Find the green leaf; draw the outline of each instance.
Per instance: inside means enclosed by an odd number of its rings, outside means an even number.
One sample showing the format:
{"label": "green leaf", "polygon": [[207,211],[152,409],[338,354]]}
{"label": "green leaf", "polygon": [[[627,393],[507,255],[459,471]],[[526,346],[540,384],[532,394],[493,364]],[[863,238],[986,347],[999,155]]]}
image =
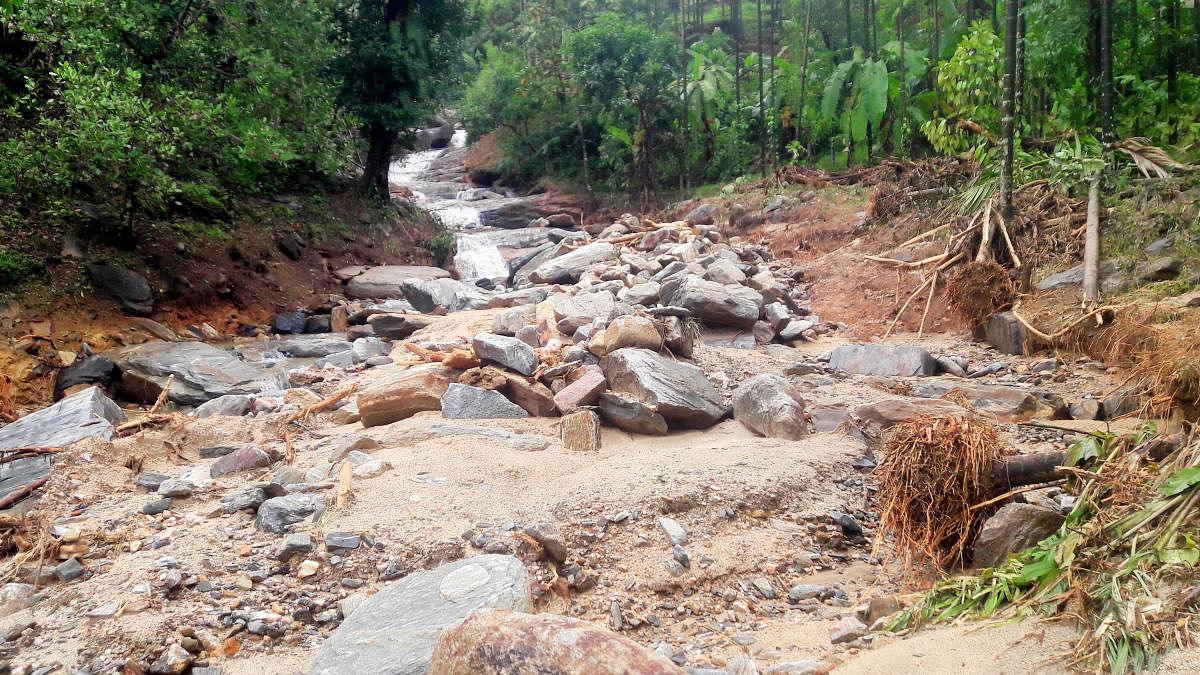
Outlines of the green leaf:
{"label": "green leaf", "polygon": [[1184,564],[1189,566],[1193,566],[1200,562],[1200,549],[1192,548],[1186,549],[1169,549],[1158,551],[1157,556],[1160,562],[1164,564]]}
{"label": "green leaf", "polygon": [[838,106],[845,83],[851,69],[855,65],[855,61],[843,61],[834,71],[826,83],[823,94],[821,110],[823,122],[833,121],[837,115]]}
{"label": "green leaf", "polygon": [[1167,496],[1174,496],[1192,487],[1200,482],[1200,466],[1182,469],[1165,480],[1159,487],[1160,494]]}
{"label": "green leaf", "polygon": [[852,135],[856,143],[865,141],[867,133],[868,119],[864,106],[858,105],[853,108],[850,112],[850,119]]}
{"label": "green leaf", "polygon": [[1100,445],[1097,439],[1091,436],[1087,436],[1069,448],[1066,458],[1066,466],[1077,466],[1082,460],[1094,460],[1099,457],[1100,449]]}
{"label": "green leaf", "polygon": [[857,82],[865,115],[872,127],[878,128],[887,106],[888,81],[886,65],[881,61],[877,60],[867,60],[859,72]]}
{"label": "green leaf", "polygon": [[626,131],[614,126],[608,126],[607,131],[610,135],[619,140],[629,147],[633,147],[633,141],[630,135]]}

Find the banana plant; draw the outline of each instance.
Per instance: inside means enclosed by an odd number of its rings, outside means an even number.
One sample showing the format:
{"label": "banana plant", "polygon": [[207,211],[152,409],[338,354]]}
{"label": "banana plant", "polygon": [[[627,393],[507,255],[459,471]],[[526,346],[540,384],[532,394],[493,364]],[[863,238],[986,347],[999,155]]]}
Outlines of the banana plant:
{"label": "banana plant", "polygon": [[828,121],[840,120],[844,137],[850,145],[866,142],[868,128],[878,131],[887,108],[889,83],[887,66],[883,60],[866,58],[861,49],[855,49],[852,58],[841,63],[835,68],[824,88],[821,110],[823,120]]}

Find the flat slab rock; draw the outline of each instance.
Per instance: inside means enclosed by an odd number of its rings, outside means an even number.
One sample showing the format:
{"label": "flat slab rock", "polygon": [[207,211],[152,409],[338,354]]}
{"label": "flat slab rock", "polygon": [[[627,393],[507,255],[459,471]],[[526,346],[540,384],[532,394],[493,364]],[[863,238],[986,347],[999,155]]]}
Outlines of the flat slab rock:
{"label": "flat slab rock", "polygon": [[167,397],[176,403],[195,406],[226,394],[255,394],[289,388],[283,364],[257,364],[244,361],[235,354],[200,342],[179,342],[175,343],[148,343],[122,348],[105,353],[122,372],[121,394],[130,400],[146,403],[153,403],[165,386],[169,377],[175,375]]}
{"label": "flat slab rock", "polygon": [[513,556],[482,555],[449,563],[430,571],[414,573],[392,584],[369,598],[329,636],[312,664],[309,675],[339,675],[347,673],[402,675],[420,675],[426,673],[438,641],[444,631],[461,622],[477,609],[493,608],[529,613],[532,608],[528,577],[523,563]]}
{"label": "flat slab rock", "polygon": [[499,392],[452,382],[441,398],[442,417],[456,419],[495,419],[500,418],[511,419],[528,417],[527,411],[509,400]]}
{"label": "flat slab rock", "polygon": [[392,265],[373,267],[350,279],[346,285],[347,296],[362,299],[377,298],[405,298],[402,283],[408,279],[429,279],[450,278],[450,272],[437,267]]}
{"label": "flat slab rock", "polygon": [[[113,437],[113,427],[127,420],[124,412],[97,387],[89,388],[71,395],[48,407],[25,416],[0,429],[0,450],[34,446],[66,446],[84,438],[93,437],[109,440]],[[0,475],[0,498],[48,474],[50,467],[50,456],[41,456],[13,461],[2,466],[4,470]]]}
{"label": "flat slab rock", "polygon": [[922,348],[913,346],[857,345],[841,345],[833,350],[830,361],[831,367],[853,374],[888,376],[929,376],[938,374],[938,366],[935,358]]}
{"label": "flat slab rock", "polygon": [[721,420],[729,411],[721,396],[711,384],[701,369],[693,365],[672,360],[646,349],[626,348],[615,351],[601,359],[601,368],[613,392],[625,394],[648,405],[663,417],[670,426],[678,428],[706,428]]}
{"label": "flat slab rock", "polygon": [[374,436],[383,444],[414,444],[438,438],[461,436],[480,436],[518,451],[544,451],[549,445],[549,440],[537,435],[518,433],[478,426],[437,421],[411,419],[389,425],[375,432]]}

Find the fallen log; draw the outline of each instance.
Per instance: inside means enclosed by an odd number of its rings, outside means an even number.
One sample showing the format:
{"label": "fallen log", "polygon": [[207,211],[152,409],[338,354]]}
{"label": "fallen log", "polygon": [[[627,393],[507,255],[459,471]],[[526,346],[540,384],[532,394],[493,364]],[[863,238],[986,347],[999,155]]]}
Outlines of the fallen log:
{"label": "fallen log", "polygon": [[1015,488],[1034,484],[1050,482],[1062,477],[1058,469],[1066,460],[1066,452],[1051,452],[1036,454],[1007,456],[994,461],[991,466],[989,487],[991,491],[997,494],[1009,491]]}

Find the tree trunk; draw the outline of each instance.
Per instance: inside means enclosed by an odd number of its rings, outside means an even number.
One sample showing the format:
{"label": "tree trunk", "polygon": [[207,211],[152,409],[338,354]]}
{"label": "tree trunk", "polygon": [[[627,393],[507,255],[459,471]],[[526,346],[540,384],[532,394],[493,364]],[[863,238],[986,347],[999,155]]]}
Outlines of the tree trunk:
{"label": "tree trunk", "polygon": [[742,34],[742,17],[741,0],[734,0],[732,12],[734,16],[733,23],[735,34],[734,77],[735,81],[735,106],[740,114],[741,104],[741,70],[742,60],[741,56]]}
{"label": "tree trunk", "polygon": [[762,13],[762,0],[757,0],[757,22],[758,26],[757,35],[759,48],[758,69],[759,132],[760,152],[760,170],[762,177],[766,177],[766,133],[764,99],[764,66]]}
{"label": "tree trunk", "polygon": [[680,176],[680,190],[685,189],[688,185],[688,155],[690,151],[690,141],[688,97],[687,88],[689,58],[687,54],[686,31],[685,27],[686,21],[686,0],[680,0],[679,13],[681,49],[680,53],[683,66],[681,74],[681,97],[683,104],[682,122],[684,141],[684,150],[682,154],[682,170]]}
{"label": "tree trunk", "polygon": [[1099,252],[1099,243],[1100,179],[1098,175],[1089,186],[1084,257],[1083,296],[1083,307],[1088,310],[1096,306],[1099,302],[1098,276]]}
{"label": "tree trunk", "polygon": [[[871,47],[873,43],[871,36],[870,8],[872,4],[870,0],[863,0],[863,24],[868,53],[873,60],[876,55]],[[866,162],[869,166],[872,160],[873,136],[869,119],[866,130]]]}
{"label": "tree trunk", "polygon": [[1014,114],[1016,127],[1018,132],[1022,131],[1022,120],[1026,107],[1025,99],[1026,83],[1025,85],[1026,72],[1026,8],[1022,6],[1019,10],[1018,24],[1016,86],[1016,105]]}
{"label": "tree trunk", "polygon": [[378,122],[374,122],[370,125],[368,137],[368,154],[358,192],[364,197],[384,202],[391,198],[387,178],[393,148],[398,134]]}
{"label": "tree trunk", "polygon": [[1112,32],[1113,0],[1102,0],[1100,21],[1101,89],[1100,94],[1102,133],[1102,139],[1107,145],[1115,140],[1113,103],[1113,69]]}
{"label": "tree trunk", "polygon": [[795,117],[797,142],[801,137],[801,130],[802,121],[805,111],[805,95],[808,84],[807,80],[809,60],[809,46],[812,8],[813,0],[806,0],[804,31],[802,39],[802,59],[800,77],[799,105]]}
{"label": "tree trunk", "polygon": [[995,495],[999,495],[1021,486],[1050,482],[1062,477],[1056,469],[1066,462],[1066,452],[1051,452],[1038,454],[1020,455],[1005,457],[993,461],[990,476],[989,490]]}
{"label": "tree trunk", "polygon": [[902,3],[898,6],[896,24],[896,33],[899,44],[899,61],[898,74],[900,93],[900,115],[903,136],[902,147],[909,148],[911,133],[908,123],[908,109],[906,71],[905,65],[906,61],[904,35],[904,7]]}
{"label": "tree trunk", "polygon": [[1010,233],[1014,231],[1013,224],[1013,169],[1015,137],[1014,114],[1016,91],[1016,51],[1019,5],[1019,0],[1009,0],[1006,5],[1005,46],[1002,109],[1002,132],[1003,154],[1000,185],[1001,197],[1001,217],[1004,225]]}
{"label": "tree trunk", "polygon": [[1167,78],[1167,94],[1168,102],[1173,103],[1177,101],[1179,93],[1178,78],[1178,43],[1180,7],[1179,0],[1169,0],[1167,4],[1167,25],[1165,33],[1166,37],[1165,41]]}

